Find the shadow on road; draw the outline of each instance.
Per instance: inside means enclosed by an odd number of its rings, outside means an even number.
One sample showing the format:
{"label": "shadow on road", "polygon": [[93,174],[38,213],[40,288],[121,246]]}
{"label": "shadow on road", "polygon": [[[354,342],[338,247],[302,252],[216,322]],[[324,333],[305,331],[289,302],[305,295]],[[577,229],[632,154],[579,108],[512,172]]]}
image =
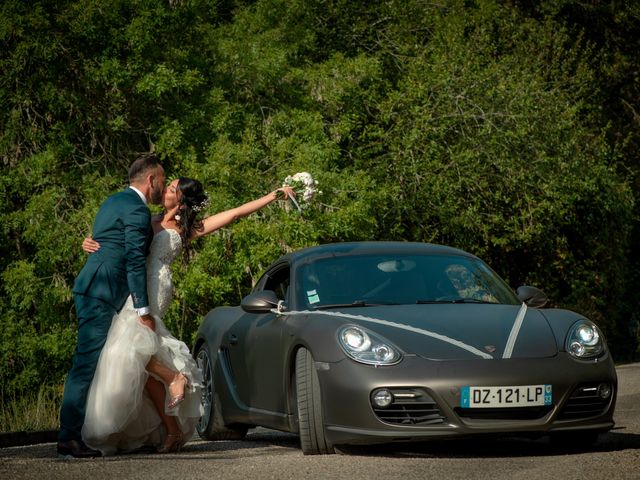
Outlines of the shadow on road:
{"label": "shadow on road", "polygon": [[[553,442],[547,437],[532,439],[509,437],[483,437],[471,439],[457,439],[410,443],[398,443],[363,446],[342,446],[338,448],[339,453],[346,455],[363,456],[455,458],[490,458],[544,456],[620,451],[630,449],[640,449],[640,435],[632,433],[625,433],[624,428],[601,435],[596,443],[587,447],[565,442]],[[213,442],[195,442],[187,445],[187,451],[209,452],[224,456],[248,456],[268,454],[290,454],[292,450],[300,451],[299,440],[296,435],[261,429],[249,433],[245,441]]]}
{"label": "shadow on road", "polygon": [[[157,460],[181,458],[196,453],[202,458],[202,454],[213,454],[216,459],[285,454],[300,450],[299,441],[297,435],[259,428],[249,432],[245,440],[221,441],[202,441],[197,435],[185,445],[180,453],[174,454],[156,454],[152,447],[143,447],[134,452],[119,454],[94,460],[116,462],[142,456],[151,456]],[[8,447],[0,449],[0,463],[5,459],[56,459],[56,443],[47,443],[25,446]],[[68,461],[63,459],[59,461]]]}
{"label": "shadow on road", "polygon": [[[435,440],[426,442],[406,443],[397,443],[363,446],[342,446],[338,448],[338,453],[351,456],[400,458],[498,458],[539,457],[563,455],[575,455],[599,452],[609,452],[640,449],[640,434],[628,433],[621,429],[601,435],[596,443],[588,447],[576,445],[569,442],[552,442],[547,438],[531,439],[511,437],[480,437],[465,439]],[[147,449],[132,453],[106,457],[102,461],[121,461],[131,457],[152,455],[155,460],[175,460],[181,458],[192,458],[194,454],[199,458],[228,459],[281,455],[301,454],[299,440],[296,435],[258,428],[249,432],[245,440],[225,441],[203,441],[196,438],[186,444],[182,452],[177,454],[158,455]],[[55,444],[1,449],[3,459],[16,458],[55,458]]]}
{"label": "shadow on road", "polygon": [[414,443],[401,443],[370,446],[356,446],[340,447],[340,452],[348,455],[371,456],[404,457],[463,458],[476,458],[548,456],[589,453],[594,452],[609,452],[640,448],[640,435],[616,431],[601,435],[596,443],[590,446],[582,446],[565,442],[561,444],[552,441],[548,438],[533,439],[513,438],[504,437],[498,438],[486,437],[471,439],[459,439]]}

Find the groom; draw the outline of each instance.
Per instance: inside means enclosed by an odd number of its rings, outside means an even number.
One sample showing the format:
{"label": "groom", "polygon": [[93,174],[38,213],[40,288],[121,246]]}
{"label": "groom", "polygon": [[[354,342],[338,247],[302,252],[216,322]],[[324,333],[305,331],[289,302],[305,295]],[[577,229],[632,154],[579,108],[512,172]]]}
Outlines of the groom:
{"label": "groom", "polygon": [[147,203],[160,204],[165,186],[165,173],[155,154],[144,154],[135,160],[129,168],[129,188],[110,196],[100,207],[93,226],[93,236],[101,245],[100,250],[90,256],[75,281],[73,291],[78,323],[77,343],[71,368],[66,379],[60,418],[61,427],[58,437],[57,451],[59,455],[82,458],[100,456],[100,452],[87,447],[81,439],[87,397],[101,351],[105,343],[113,317],[122,307],[130,293],[143,323],[153,328],[154,320],[149,313],[146,277],[146,257],[152,234],[150,223],[150,213]]}

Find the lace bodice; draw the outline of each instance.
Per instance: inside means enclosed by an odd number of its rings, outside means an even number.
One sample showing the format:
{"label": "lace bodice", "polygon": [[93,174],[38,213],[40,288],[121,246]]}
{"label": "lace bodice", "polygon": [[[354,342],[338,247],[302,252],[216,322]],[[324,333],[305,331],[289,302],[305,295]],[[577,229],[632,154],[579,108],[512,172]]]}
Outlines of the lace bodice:
{"label": "lace bodice", "polygon": [[149,254],[147,258],[147,286],[151,313],[162,318],[164,315],[171,301],[173,290],[171,268],[171,264],[182,250],[182,241],[178,231],[171,229],[164,229],[155,234],[152,241]]}

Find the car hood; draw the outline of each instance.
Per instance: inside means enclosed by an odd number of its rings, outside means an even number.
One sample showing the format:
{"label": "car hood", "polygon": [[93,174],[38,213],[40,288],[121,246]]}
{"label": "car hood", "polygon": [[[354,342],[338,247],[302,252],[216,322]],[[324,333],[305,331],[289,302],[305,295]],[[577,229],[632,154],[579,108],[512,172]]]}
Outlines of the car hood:
{"label": "car hood", "polygon": [[386,338],[406,354],[415,354],[425,358],[437,360],[467,359],[536,358],[550,357],[557,354],[557,343],[550,325],[539,310],[519,305],[469,304],[436,304],[432,305],[410,305],[355,308],[318,312],[316,313],[341,317],[342,321],[357,324]]}

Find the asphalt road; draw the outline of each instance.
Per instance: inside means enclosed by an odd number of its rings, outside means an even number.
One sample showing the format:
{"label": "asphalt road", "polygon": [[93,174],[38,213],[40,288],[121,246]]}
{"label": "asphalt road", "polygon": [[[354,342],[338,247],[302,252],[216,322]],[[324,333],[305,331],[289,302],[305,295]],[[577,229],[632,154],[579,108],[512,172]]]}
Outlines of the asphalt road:
{"label": "asphalt road", "polygon": [[7,479],[155,479],[242,479],[334,479],[338,478],[353,479],[455,479],[528,480],[540,478],[579,479],[640,479],[640,363],[618,367],[619,392],[615,418],[616,428],[603,436],[590,450],[575,451],[569,448],[553,446],[545,439],[536,440],[504,439],[475,441],[461,440],[415,444],[401,444],[352,449],[343,454],[322,456],[303,456],[299,448],[297,436],[261,429],[250,431],[246,440],[239,442],[205,442],[193,439],[179,454],[138,454],[86,460],[65,460],[56,458],[54,443],[0,449],[0,479]]}

